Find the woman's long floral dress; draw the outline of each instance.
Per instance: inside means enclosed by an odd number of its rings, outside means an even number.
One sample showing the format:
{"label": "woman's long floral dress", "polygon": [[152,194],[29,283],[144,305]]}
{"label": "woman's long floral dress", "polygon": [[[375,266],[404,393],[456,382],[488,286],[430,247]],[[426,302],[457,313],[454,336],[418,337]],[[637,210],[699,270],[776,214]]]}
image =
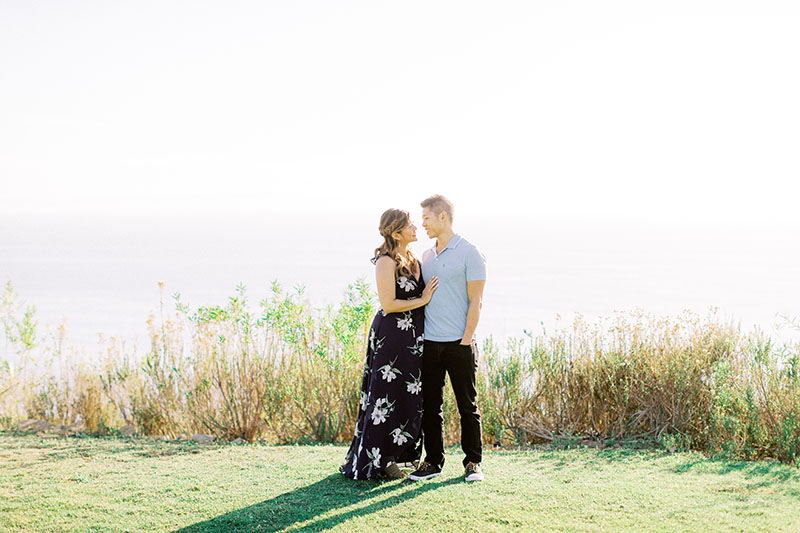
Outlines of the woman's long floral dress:
{"label": "woman's long floral dress", "polygon": [[[353,479],[368,479],[376,477],[389,462],[407,462],[419,459],[421,448],[421,424],[422,408],[421,363],[423,348],[424,320],[424,308],[420,308],[400,313],[386,313],[382,310],[378,311],[370,329],[366,360],[360,394],[360,403],[353,440],[340,472]],[[422,278],[399,276],[396,282],[396,299],[410,299],[419,297],[425,285]]]}

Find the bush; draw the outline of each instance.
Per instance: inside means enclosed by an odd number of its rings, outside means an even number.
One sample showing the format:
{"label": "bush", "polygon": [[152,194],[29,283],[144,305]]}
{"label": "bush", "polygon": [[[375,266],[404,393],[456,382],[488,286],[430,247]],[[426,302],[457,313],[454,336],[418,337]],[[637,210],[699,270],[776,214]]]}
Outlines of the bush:
{"label": "bush", "polygon": [[[49,337],[38,332],[34,308],[21,304],[9,283],[0,313],[10,351],[0,363],[0,424],[6,426],[28,416],[66,425],[81,419],[88,431],[102,433],[128,423],[144,434],[171,435],[206,432],[228,439],[266,439],[276,443],[349,441],[358,411],[358,395],[369,327],[375,312],[375,296],[363,279],[349,286],[340,305],[313,310],[301,286],[290,293],[274,282],[271,294],[252,310],[243,286],[222,306],[189,307],[176,295],[176,313],[164,314],[163,289],[160,316],[148,318],[149,348],[144,354],[114,338],[104,343],[104,356],[93,364],[74,360],[74,354],[65,352],[64,327]],[[688,312],[677,317],[656,317],[637,310],[589,325],[580,316],[567,328],[497,343],[490,337],[483,342],[478,361],[477,389],[486,443],[524,446],[546,443],[571,446],[584,441],[648,441],[670,450],[693,449],[724,457],[749,459],[770,458],[797,464],[800,452],[800,344],[777,345],[757,331],[744,335],[737,327],[720,322],[713,312],[704,318]],[[460,441],[460,417],[449,386],[444,396],[445,439],[448,444]]]}

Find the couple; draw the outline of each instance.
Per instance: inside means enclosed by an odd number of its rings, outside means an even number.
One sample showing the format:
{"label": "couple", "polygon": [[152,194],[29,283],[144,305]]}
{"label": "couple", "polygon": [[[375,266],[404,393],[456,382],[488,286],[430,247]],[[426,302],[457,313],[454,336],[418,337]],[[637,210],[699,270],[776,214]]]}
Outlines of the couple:
{"label": "couple", "polygon": [[375,251],[376,279],[381,308],[375,316],[370,330],[355,433],[341,472],[352,479],[368,479],[382,476],[394,479],[407,477],[397,464],[411,462],[416,465],[421,455],[423,436],[426,458],[407,478],[415,481],[440,476],[444,462],[443,419],[442,409],[445,374],[449,373],[461,420],[461,435],[466,481],[483,480],[481,468],[482,444],[480,416],[476,402],[476,350],[473,337],[479,319],[486,274],[486,260],[475,246],[453,232],[453,204],[443,196],[435,195],[421,202],[423,227],[436,244],[418,260],[408,245],[416,240],[416,230],[407,211],[388,209],[381,217],[379,230],[385,242]]}

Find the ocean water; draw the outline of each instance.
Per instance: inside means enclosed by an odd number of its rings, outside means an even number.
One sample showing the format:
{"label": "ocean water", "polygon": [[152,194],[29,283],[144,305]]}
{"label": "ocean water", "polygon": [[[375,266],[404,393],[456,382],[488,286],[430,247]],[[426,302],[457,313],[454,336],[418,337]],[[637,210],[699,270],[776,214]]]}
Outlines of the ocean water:
{"label": "ocean water", "polygon": [[[159,281],[166,282],[165,310],[174,309],[171,295],[178,292],[189,305],[223,304],[239,282],[246,284],[253,305],[270,294],[271,281],[277,280],[289,289],[301,283],[314,307],[338,303],[349,283],[364,275],[374,287],[372,252],[379,241],[375,214],[310,216],[288,215],[196,217],[192,216],[28,216],[0,217],[0,280],[11,280],[22,301],[36,306],[41,330],[66,322],[69,342],[89,355],[97,352],[99,334],[146,346],[146,317],[159,311]],[[590,321],[639,308],[657,315],[676,315],[687,309],[703,314],[716,307],[719,318],[739,323],[745,331],[757,327],[778,340],[797,338],[797,331],[783,326],[781,315],[800,317],[800,231],[786,224],[766,226],[697,223],[555,220],[487,215],[456,220],[456,231],[477,245],[487,257],[489,271],[478,337],[501,339],[564,326],[579,312]],[[414,248],[420,252],[433,244],[420,227]]]}

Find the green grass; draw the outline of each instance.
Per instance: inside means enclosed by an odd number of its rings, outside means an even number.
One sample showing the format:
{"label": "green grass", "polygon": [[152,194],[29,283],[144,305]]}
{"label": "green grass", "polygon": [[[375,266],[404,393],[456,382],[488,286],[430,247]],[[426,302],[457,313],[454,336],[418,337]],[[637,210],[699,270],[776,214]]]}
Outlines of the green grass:
{"label": "green grass", "polygon": [[463,483],[459,449],[449,449],[443,476],[426,482],[354,482],[334,472],[346,453],[343,446],[207,445],[140,440],[20,436],[0,432],[0,531],[270,531],[365,530],[497,531],[509,529],[583,531],[646,530],[787,531],[800,529],[800,470],[779,463],[716,461],[694,453],[669,454],[658,450],[638,450],[628,448],[512,451],[486,450],[483,466],[488,479],[481,483]]}

